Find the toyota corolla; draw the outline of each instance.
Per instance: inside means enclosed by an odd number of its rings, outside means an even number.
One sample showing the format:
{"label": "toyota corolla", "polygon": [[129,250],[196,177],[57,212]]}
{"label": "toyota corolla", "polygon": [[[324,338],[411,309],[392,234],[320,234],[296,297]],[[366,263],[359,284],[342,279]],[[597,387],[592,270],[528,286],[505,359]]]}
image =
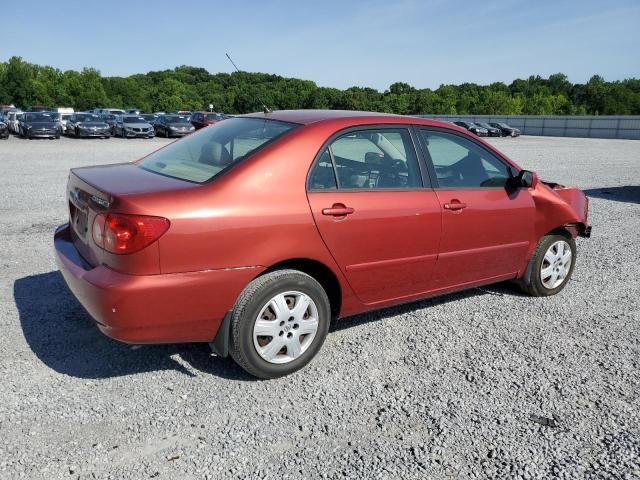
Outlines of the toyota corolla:
{"label": "toyota corolla", "polygon": [[576,236],[589,237],[588,200],[579,189],[542,181],[475,135],[453,125],[424,119],[370,113],[308,110],[253,114],[229,119],[173,143],[133,163],[72,169],[66,186],[70,221],[56,230],[54,240],[57,263],[72,292],[106,335],[127,343],[208,342],[219,356],[231,355],[247,372],[264,379],[282,376],[300,369],[314,357],[325,340],[331,319],[501,281],[516,281],[528,294],[543,297],[559,293],[568,283],[576,262]]}

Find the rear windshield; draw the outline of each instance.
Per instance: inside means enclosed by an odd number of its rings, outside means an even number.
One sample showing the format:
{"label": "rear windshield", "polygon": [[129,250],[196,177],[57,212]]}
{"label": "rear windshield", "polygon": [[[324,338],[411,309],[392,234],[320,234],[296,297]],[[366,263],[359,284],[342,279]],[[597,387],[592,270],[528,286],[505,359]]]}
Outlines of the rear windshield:
{"label": "rear windshield", "polygon": [[186,116],[166,115],[164,117],[168,123],[187,123],[188,121],[188,117]]}
{"label": "rear windshield", "polygon": [[96,115],[92,114],[76,114],[75,119],[76,117],[76,121],[85,122],[99,122],[100,118]]}
{"label": "rear windshield", "polygon": [[291,123],[253,118],[234,118],[217,124],[169,145],[138,162],[138,166],[146,170],[167,176],[193,182],[202,183],[212,179],[223,170],[257,151],[265,145],[293,129],[297,126]]}
{"label": "rear windshield", "polygon": [[53,120],[53,114],[47,113],[28,113],[24,115],[24,121],[29,122],[52,122]]}
{"label": "rear windshield", "polygon": [[145,119],[143,117],[137,116],[127,116],[123,118],[123,122],[126,123],[147,123]]}

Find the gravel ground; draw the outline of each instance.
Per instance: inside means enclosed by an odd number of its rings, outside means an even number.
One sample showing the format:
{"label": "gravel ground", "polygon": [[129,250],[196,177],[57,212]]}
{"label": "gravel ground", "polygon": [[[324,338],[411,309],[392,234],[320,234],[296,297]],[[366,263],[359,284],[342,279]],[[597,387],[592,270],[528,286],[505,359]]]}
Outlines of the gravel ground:
{"label": "gravel ground", "polygon": [[502,284],[345,319],[336,325],[317,358],[307,368],[290,377],[273,381],[254,381],[231,361],[212,357],[206,345],[124,346],[101,335],[67,290],[52,257],[52,230],[67,217],[64,190],[69,167],[131,160],[162,145],[167,140],[0,140],[0,325],[0,478],[160,479],[249,478],[583,478],[640,478],[640,304],[639,300],[640,216],[640,141],[524,137],[490,140],[523,166],[538,171],[543,179],[580,186],[591,196],[592,239],[578,241],[578,264],[572,280],[560,295],[542,299],[523,296],[511,286]]}

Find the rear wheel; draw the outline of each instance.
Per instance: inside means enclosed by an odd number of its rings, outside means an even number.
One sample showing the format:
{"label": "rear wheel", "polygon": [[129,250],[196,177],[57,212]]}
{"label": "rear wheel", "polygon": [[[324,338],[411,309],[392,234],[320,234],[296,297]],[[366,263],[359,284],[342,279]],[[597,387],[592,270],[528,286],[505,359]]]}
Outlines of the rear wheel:
{"label": "rear wheel", "polygon": [[245,370],[256,377],[267,379],[280,377],[294,372],[307,365],[320,349],[328,332],[331,316],[329,301],[326,293],[320,284],[310,276],[297,270],[280,270],[268,273],[252,281],[241,294],[233,310],[231,325],[230,353],[234,360]]}
{"label": "rear wheel", "polygon": [[575,265],[576,255],[576,246],[573,238],[560,235],[546,235],[541,239],[532,256],[525,277],[521,283],[523,290],[533,296],[549,296],[558,293],[565,287],[571,276]]}

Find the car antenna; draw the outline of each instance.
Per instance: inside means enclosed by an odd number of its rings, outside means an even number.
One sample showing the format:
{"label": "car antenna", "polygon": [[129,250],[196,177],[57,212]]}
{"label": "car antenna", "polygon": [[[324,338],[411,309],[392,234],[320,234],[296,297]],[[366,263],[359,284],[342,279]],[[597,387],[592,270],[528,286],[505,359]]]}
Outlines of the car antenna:
{"label": "car antenna", "polygon": [[[226,56],[231,63],[234,67],[238,73],[241,73],[240,69],[238,67],[232,59],[228,53],[225,53]],[[270,113],[271,113],[271,111],[264,103],[260,102],[263,108],[263,113],[267,114]]]}

